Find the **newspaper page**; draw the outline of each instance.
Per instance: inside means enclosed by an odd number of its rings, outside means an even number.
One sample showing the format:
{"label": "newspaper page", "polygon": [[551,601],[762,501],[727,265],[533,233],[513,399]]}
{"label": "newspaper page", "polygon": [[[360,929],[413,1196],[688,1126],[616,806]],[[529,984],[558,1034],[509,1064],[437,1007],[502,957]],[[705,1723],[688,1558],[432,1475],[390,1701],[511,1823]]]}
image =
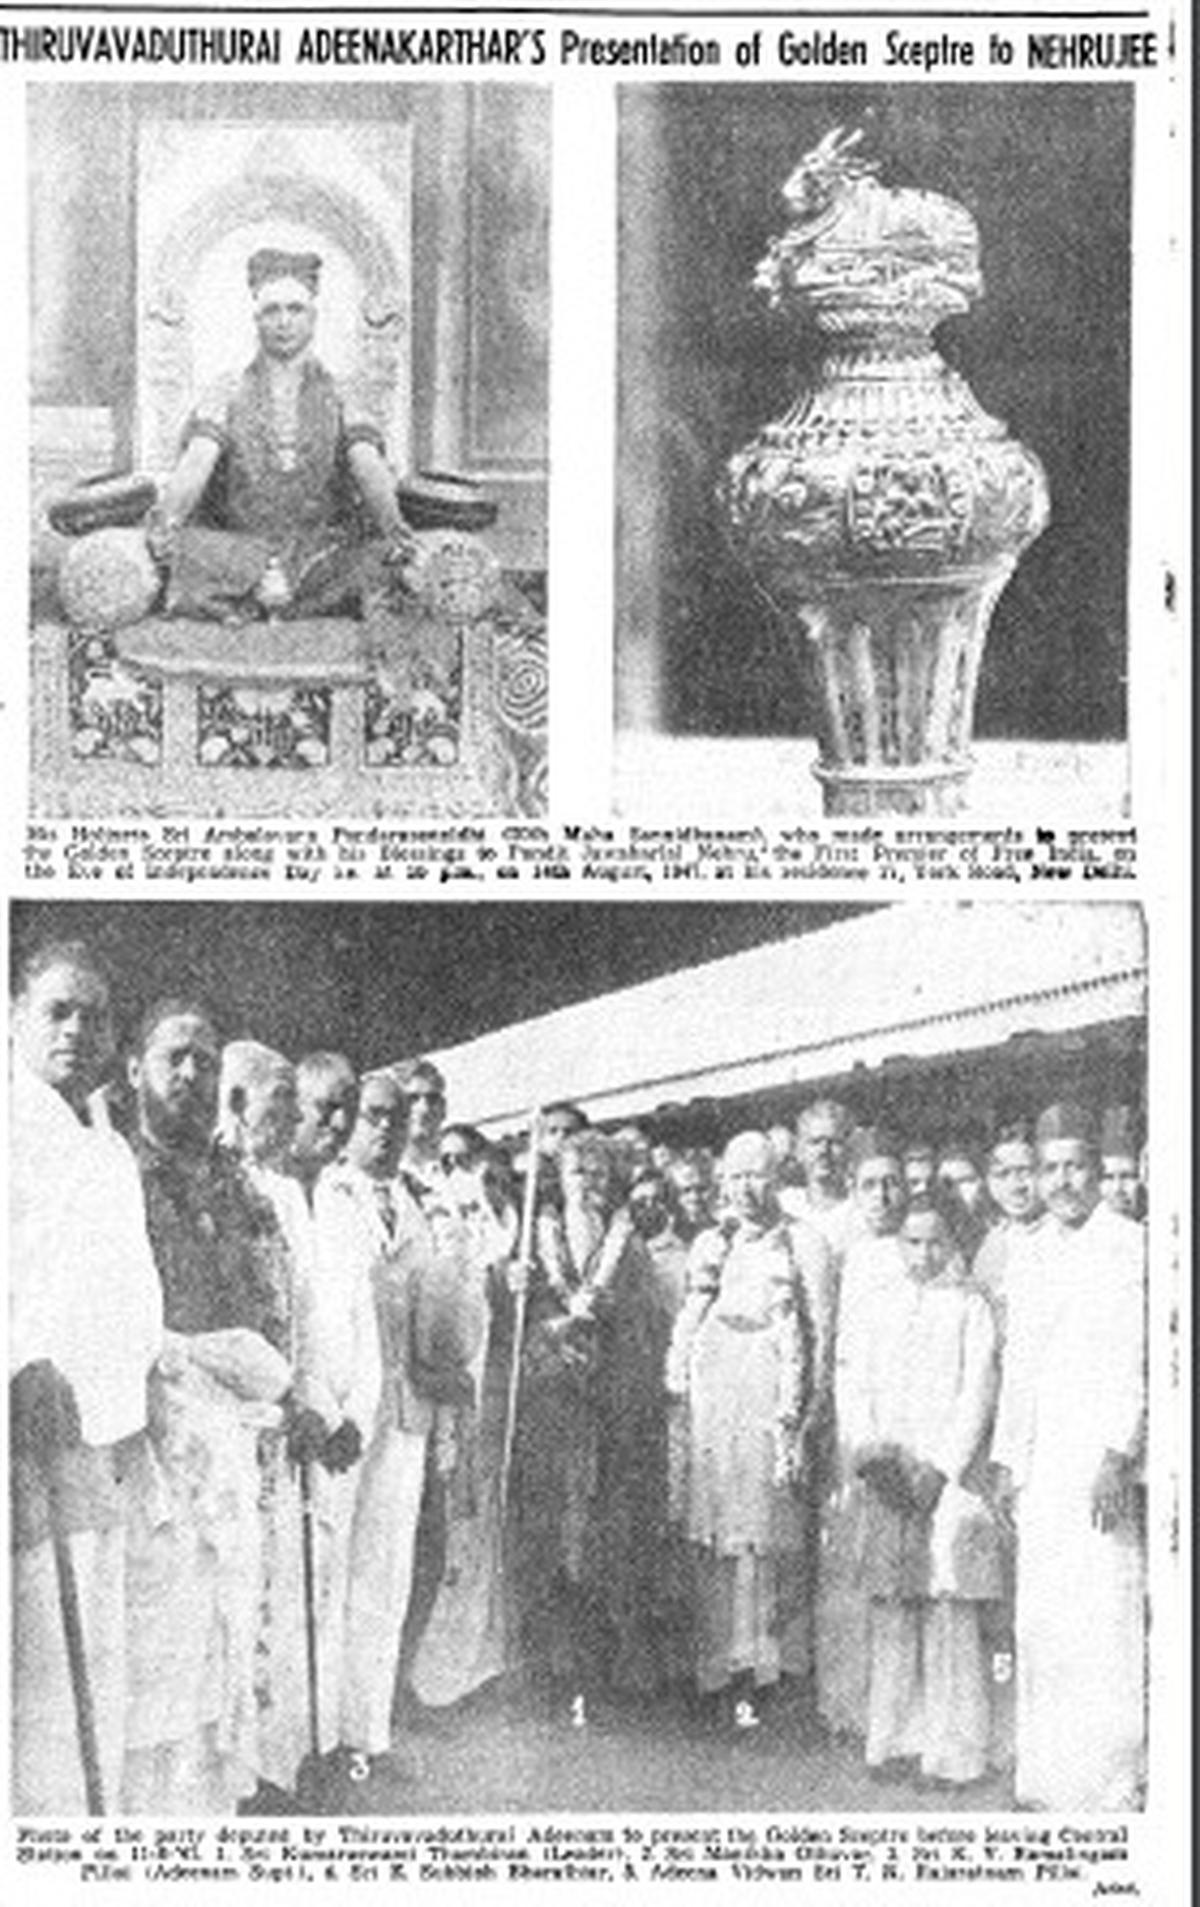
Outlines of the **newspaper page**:
{"label": "newspaper page", "polygon": [[131,1902],[174,1882],[204,1902],[405,1892],[450,1899],[752,1897],[1178,1905],[1190,1894],[1190,301],[1191,13],[1181,6],[768,8],[31,5],[0,6],[4,194],[3,740],[11,1065],[3,1100],[8,1372],[2,1868],[6,1900]]}

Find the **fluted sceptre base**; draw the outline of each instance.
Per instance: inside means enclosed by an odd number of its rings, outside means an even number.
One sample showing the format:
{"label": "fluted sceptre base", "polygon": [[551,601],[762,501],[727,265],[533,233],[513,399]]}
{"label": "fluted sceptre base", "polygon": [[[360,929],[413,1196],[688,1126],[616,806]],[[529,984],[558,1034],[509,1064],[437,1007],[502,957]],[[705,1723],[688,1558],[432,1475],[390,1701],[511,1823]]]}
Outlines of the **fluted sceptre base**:
{"label": "fluted sceptre base", "polygon": [[816,769],[828,815],[952,815],[962,810],[971,764],[969,748],[977,680],[991,611],[1013,565],[1006,561],[980,573],[942,580],[832,581],[809,591],[787,619],[803,654],[818,713],[820,759]]}

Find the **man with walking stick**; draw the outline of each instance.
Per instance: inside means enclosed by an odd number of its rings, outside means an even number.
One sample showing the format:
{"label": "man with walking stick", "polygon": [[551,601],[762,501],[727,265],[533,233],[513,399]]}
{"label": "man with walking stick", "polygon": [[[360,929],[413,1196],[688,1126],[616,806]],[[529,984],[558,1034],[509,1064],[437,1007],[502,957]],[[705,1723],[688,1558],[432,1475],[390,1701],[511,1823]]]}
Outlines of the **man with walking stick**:
{"label": "man with walking stick", "polygon": [[91,951],[76,942],[45,946],[24,963],[12,1000],[13,1074],[11,1101],[10,1437],[13,1644],[12,1797],[16,1814],[100,1814],[118,1803],[125,1736],[125,1536],[129,1462],[146,1424],[146,1377],[163,1344],[160,1286],[145,1229],[137,1171],[128,1148],[88,1104],[112,1054],[108,985]]}
{"label": "man with walking stick", "polygon": [[365,1446],[356,1477],[348,1534],[345,1639],[338,1698],[339,1726],[347,1777],[368,1796],[372,1776],[395,1783],[414,1777],[415,1769],[392,1733],[392,1705],[404,1624],[412,1590],[418,1518],[425,1475],[426,1445],[441,1406],[463,1401],[465,1374],[455,1363],[452,1345],[440,1364],[430,1334],[430,1295],[437,1273],[435,1235],[399,1165],[407,1127],[407,1097],[391,1072],[375,1070],[361,1081],[357,1117],[342,1161],[321,1177],[314,1206],[320,1279],[361,1311],[364,1298],[374,1311],[379,1379],[375,1409],[361,1426]]}

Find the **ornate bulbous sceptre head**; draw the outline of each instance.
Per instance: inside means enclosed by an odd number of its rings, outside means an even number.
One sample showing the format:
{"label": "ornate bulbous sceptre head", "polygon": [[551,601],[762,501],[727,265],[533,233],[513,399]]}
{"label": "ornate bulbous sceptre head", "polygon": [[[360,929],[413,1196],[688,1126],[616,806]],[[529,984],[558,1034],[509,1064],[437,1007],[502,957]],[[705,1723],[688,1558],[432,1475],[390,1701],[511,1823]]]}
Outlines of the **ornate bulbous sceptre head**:
{"label": "ornate bulbous sceptre head", "polygon": [[802,158],[782,188],[790,219],[758,266],[755,282],[773,308],[816,327],[824,348],[788,407],[729,460],[720,489],[733,548],[776,613],[803,668],[821,745],[817,769],[830,813],[955,812],[967,777],[974,694],[990,614],[1017,559],[1048,521],[1048,500],[1041,466],[977,400],[963,377],[940,357],[932,336],[942,319],[965,312],[982,290],[978,231],[967,210],[935,192],[881,185],[859,150],[863,133],[835,128]]}

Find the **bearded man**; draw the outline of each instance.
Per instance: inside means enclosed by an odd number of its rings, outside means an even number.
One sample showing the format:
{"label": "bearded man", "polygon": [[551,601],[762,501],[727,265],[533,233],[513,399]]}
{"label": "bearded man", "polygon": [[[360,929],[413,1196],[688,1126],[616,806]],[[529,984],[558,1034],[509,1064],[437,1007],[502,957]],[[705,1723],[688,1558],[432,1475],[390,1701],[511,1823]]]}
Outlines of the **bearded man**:
{"label": "bearded man", "polygon": [[175,997],[152,1007],[143,1020],[128,1070],[138,1106],[134,1146],[142,1177],[148,1229],[162,1288],[168,1342],[151,1385],[149,1446],[133,1477],[135,1496],[129,1543],[130,1725],[123,1798],[126,1813],[199,1814],[228,1811],[255,1788],[261,1771],[254,1666],[262,1596],[259,1438],[280,1429],[283,1401],[290,1389],[291,1299],[278,1220],[268,1200],[252,1189],[238,1160],[215,1140],[220,1046],[211,1019],[199,1003]]}

